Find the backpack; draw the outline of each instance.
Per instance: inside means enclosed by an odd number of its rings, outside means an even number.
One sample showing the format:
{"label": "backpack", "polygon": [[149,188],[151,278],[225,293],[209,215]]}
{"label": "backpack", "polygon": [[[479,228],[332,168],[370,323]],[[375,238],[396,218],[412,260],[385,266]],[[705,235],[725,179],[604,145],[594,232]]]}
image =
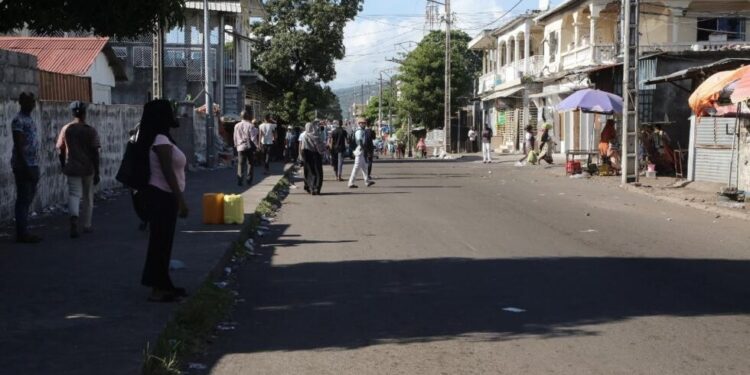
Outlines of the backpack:
{"label": "backpack", "polygon": [[125,150],[121,163],[115,178],[129,188],[136,190],[141,190],[147,186],[150,176],[150,168],[148,154],[138,149],[137,142],[138,134],[136,130],[135,135],[126,143]]}

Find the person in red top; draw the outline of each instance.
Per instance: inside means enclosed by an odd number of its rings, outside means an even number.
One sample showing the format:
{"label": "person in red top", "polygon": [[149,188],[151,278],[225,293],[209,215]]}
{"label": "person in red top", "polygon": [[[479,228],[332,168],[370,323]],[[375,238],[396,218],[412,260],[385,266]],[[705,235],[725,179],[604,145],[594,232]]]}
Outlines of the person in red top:
{"label": "person in red top", "polygon": [[600,154],[601,160],[606,160],[609,150],[609,144],[616,138],[617,134],[615,128],[615,121],[612,119],[607,119],[605,126],[601,133],[600,141],[598,146]]}

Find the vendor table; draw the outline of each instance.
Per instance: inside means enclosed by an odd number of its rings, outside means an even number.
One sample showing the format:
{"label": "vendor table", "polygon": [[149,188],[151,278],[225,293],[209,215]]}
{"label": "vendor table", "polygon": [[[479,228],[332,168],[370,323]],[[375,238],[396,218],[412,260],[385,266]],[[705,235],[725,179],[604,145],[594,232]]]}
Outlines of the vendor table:
{"label": "vendor table", "polygon": [[[586,156],[586,166],[592,163],[593,156],[595,156],[597,160],[597,165],[601,164],[601,157],[598,150],[567,150],[565,154],[566,154],[566,166],[568,161],[572,160],[576,160],[576,156]],[[585,171],[585,166],[584,169]]]}

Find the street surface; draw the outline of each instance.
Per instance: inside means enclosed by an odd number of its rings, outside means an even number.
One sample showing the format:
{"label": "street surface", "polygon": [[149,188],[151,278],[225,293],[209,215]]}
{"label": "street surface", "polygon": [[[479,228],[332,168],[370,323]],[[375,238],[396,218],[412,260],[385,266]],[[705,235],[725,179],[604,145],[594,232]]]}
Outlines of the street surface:
{"label": "street surface", "polygon": [[512,158],[490,165],[470,160],[450,162],[376,162],[373,172],[378,181],[372,188],[346,189],[346,183],[333,182],[328,166],[322,196],[308,196],[300,187],[290,193],[264,241],[263,257],[239,270],[239,303],[230,320],[238,323],[235,330],[221,332],[206,358],[197,359],[209,368],[188,373],[239,374],[750,374],[750,233],[747,222],[722,217],[588,181],[566,178],[561,166],[514,168]]}

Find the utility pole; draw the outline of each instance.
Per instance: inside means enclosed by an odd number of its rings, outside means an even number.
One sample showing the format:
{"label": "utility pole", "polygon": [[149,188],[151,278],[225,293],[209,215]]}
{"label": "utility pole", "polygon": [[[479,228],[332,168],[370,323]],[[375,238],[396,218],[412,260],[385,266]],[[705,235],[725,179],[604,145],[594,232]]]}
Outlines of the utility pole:
{"label": "utility pole", "polygon": [[449,147],[451,118],[451,41],[451,27],[452,21],[450,5],[450,0],[445,0],[446,26],[445,75],[445,85],[444,106],[445,110],[444,117],[444,149],[446,153],[449,151]]}
{"label": "utility pole", "polygon": [[390,99],[388,105],[388,124],[391,130],[393,129],[392,108],[393,100],[394,102],[395,98],[393,76],[391,76],[390,79],[390,84],[391,94]]}
{"label": "utility pole", "polygon": [[383,89],[382,85],[383,81],[382,76],[382,72],[380,72],[379,77],[379,86],[378,107],[378,118],[377,131],[379,135],[381,131],[382,121],[382,99]]}
{"label": "utility pole", "polygon": [[[362,84],[361,87],[361,93],[360,99],[361,99],[360,103],[361,105],[361,109],[362,113],[359,115],[364,115],[365,102],[364,97],[364,84]],[[356,113],[355,114],[356,116]]]}
{"label": "utility pole", "polygon": [[210,66],[210,16],[208,4],[208,0],[203,0],[204,16],[204,26],[203,30],[204,46],[203,56],[204,68],[204,83],[206,114],[206,149],[207,155],[206,159],[208,167],[210,168],[215,166],[214,143],[213,105],[211,97],[211,92],[212,86]]}
{"label": "utility pole", "polygon": [[638,79],[639,51],[639,0],[623,0],[623,26],[624,30],[623,37],[624,50],[623,69],[623,115],[621,131],[622,135],[622,174],[621,181],[623,185],[629,182],[637,182],[639,173],[638,158],[638,122],[639,118],[638,111],[639,84]]}
{"label": "utility pole", "polygon": [[164,97],[163,88],[163,66],[164,38],[164,29],[161,25],[157,24],[156,32],[153,35],[152,64],[152,99],[159,99]]}

